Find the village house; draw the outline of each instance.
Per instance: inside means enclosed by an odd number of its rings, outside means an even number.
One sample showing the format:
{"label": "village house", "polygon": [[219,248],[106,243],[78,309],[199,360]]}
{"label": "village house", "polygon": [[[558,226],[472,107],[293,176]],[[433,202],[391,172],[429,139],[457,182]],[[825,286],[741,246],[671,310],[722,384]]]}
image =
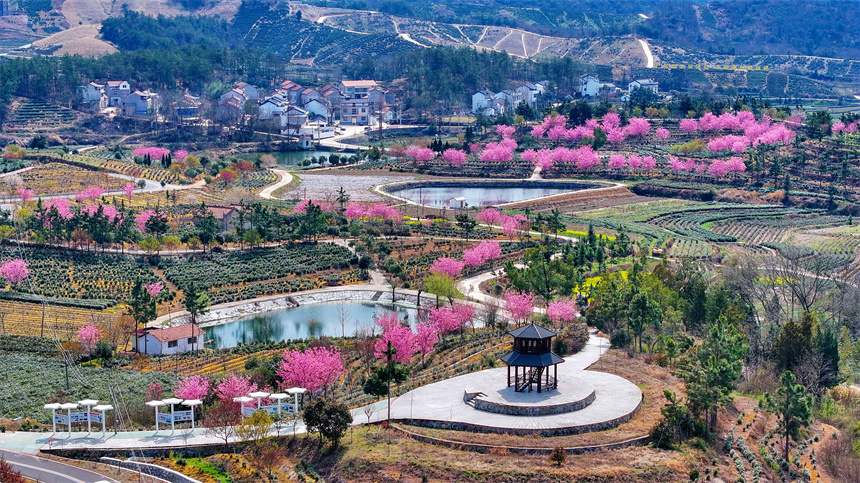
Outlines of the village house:
{"label": "village house", "polygon": [[108,97],[108,107],[120,107],[123,99],[128,96],[131,92],[130,84],[125,81],[108,81],[106,93]]}
{"label": "village house", "polygon": [[324,98],[319,91],[315,89],[307,88],[301,91],[300,101],[302,106],[306,105],[306,104],[312,100],[321,100]]}
{"label": "village house", "polygon": [[652,79],[642,79],[638,80],[635,80],[629,83],[628,87],[628,91],[631,95],[635,89],[646,89],[650,90],[655,94],[659,94],[659,84]]}
{"label": "village house", "polygon": [[331,122],[331,111],[328,106],[326,102],[318,99],[313,99],[304,105],[304,109],[308,112],[309,116],[322,118],[328,122]]}
{"label": "village house", "polygon": [[340,82],[340,90],[343,95],[348,98],[352,98],[366,96],[370,90],[377,87],[377,82],[373,80],[345,80]]}
{"label": "village house", "polygon": [[215,113],[215,120],[229,124],[234,124],[239,122],[244,115],[244,102],[233,98],[229,98],[218,103]]}
{"label": "village house", "polygon": [[371,106],[368,97],[362,97],[358,98],[349,98],[345,99],[341,102],[340,113],[340,119],[342,123],[358,125],[369,125],[371,121]]}
{"label": "village house", "polygon": [[204,332],[194,324],[187,324],[168,328],[152,328],[135,331],[136,351],[146,354],[155,355],[170,355],[203,349],[203,338]]}
{"label": "village house", "polygon": [[223,103],[229,100],[232,100],[243,104],[249,100],[249,99],[242,90],[237,88],[234,88],[222,94],[219,98],[219,103]]}
{"label": "village house", "polygon": [[286,110],[290,104],[284,95],[280,94],[276,94],[266,98],[266,100],[259,106],[259,120],[270,120],[281,116],[284,110]]}
{"label": "village house", "polygon": [[593,97],[598,95],[600,90],[600,84],[598,79],[595,75],[589,74],[584,74],[579,77],[579,87],[578,91],[581,97]]}
{"label": "village house", "polygon": [[82,104],[86,104],[89,105],[91,110],[96,111],[100,111],[106,108],[108,104],[108,98],[106,92],[105,85],[91,82],[88,85],[79,87],[79,92]]}
{"label": "village house", "polygon": [[174,117],[180,122],[198,120],[199,118],[201,104],[200,97],[191,95],[186,91],[180,99],[174,103],[173,107],[174,113]]}
{"label": "village house", "polygon": [[308,116],[308,111],[295,106],[290,106],[280,115],[281,127],[281,135],[295,135],[299,133],[303,125],[307,122]]}
{"label": "village house", "polygon": [[260,99],[260,95],[258,87],[252,85],[245,82],[240,82],[236,84],[235,88],[243,93],[248,100],[256,100]]}
{"label": "village house", "polygon": [[160,102],[158,94],[148,91],[135,91],[124,98],[122,102],[121,109],[122,115],[130,117],[147,117],[153,115],[158,109]]}
{"label": "village house", "polygon": [[482,90],[472,95],[472,111],[474,114],[481,113],[486,116],[495,116],[497,113],[494,96],[492,92],[488,90]]}

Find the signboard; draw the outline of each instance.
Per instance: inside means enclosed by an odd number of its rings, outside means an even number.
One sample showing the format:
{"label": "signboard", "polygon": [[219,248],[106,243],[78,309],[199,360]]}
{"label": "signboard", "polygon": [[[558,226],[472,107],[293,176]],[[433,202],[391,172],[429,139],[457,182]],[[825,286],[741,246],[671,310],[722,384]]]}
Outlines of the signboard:
{"label": "signboard", "polygon": [[[71,414],[71,423],[81,423],[90,421],[97,423],[102,423],[102,416],[100,413],[92,412],[89,413],[85,412],[75,412]],[[56,424],[67,425],[69,424],[69,416],[66,414],[54,414],[54,421]]]}
{"label": "signboard", "polygon": [[84,412],[75,412],[71,413],[71,421],[72,423],[76,423],[87,422],[88,420],[88,414],[90,413]]}
{"label": "signboard", "polygon": [[[278,411],[278,405],[267,405],[260,408],[254,407],[242,407],[242,414],[246,417],[250,417],[254,413],[258,411],[264,411],[271,416],[277,415]],[[281,409],[282,413],[291,414],[295,414],[294,404],[282,404]]]}
{"label": "signboard", "polygon": [[158,422],[161,423],[165,423],[170,424],[172,421],[171,414],[169,413],[158,413]]}
{"label": "signboard", "polygon": [[174,418],[176,422],[187,421],[191,421],[192,419],[192,414],[191,410],[188,410],[184,411],[176,411],[174,414]]}

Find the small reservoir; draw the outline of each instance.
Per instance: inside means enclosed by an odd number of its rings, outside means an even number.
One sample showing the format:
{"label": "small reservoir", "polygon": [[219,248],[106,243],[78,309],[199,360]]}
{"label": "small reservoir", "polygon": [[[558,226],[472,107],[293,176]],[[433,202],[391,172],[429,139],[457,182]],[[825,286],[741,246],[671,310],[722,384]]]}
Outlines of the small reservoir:
{"label": "small reservoir", "polygon": [[600,187],[601,185],[591,183],[523,180],[525,181],[441,181],[413,182],[386,186],[382,189],[390,194],[425,206],[455,208],[488,206],[529,200],[542,197]]}
{"label": "small reservoir", "polygon": [[353,337],[359,332],[380,334],[380,328],[375,325],[376,318],[388,312],[395,312],[401,320],[409,321],[410,326],[414,327],[417,319],[417,309],[414,305],[345,300],[330,302],[314,303],[255,315],[221,324],[204,327],[206,347],[214,349],[219,348],[227,348],[254,342],[276,341],[326,336],[331,337]]}

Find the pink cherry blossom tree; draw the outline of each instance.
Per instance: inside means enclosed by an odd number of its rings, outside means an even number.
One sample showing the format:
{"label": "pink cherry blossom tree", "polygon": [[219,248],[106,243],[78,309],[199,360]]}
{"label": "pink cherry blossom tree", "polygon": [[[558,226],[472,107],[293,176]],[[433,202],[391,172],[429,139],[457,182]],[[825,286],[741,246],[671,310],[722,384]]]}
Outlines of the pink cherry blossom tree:
{"label": "pink cherry blossom tree", "polygon": [[414,145],[410,145],[406,150],[406,156],[411,159],[418,161],[425,162],[431,160],[436,156],[432,149]]}
{"label": "pink cherry blossom tree", "polygon": [[697,120],[693,119],[684,119],[679,122],[679,127],[681,131],[690,132],[698,131],[699,127]]}
{"label": "pink cherry blossom tree", "polygon": [[305,387],[312,393],[316,393],[337,381],[346,372],[339,348],[333,347],[313,347],[304,351],[294,350],[285,350],[282,361],[278,364],[276,372],[282,381],[279,386],[286,388],[293,387]]}
{"label": "pink cherry blossom tree", "polygon": [[251,392],[255,392],[259,390],[257,385],[251,382],[250,376],[241,376],[232,374],[219,381],[215,388],[215,394],[220,400],[225,401],[232,402],[234,397],[246,396]]}
{"label": "pink cherry blossom tree", "polygon": [[661,127],[656,130],[656,134],[659,139],[664,140],[669,138],[671,133],[668,129],[664,128]]}
{"label": "pink cherry blossom tree", "polygon": [[352,220],[359,219],[367,217],[368,211],[368,206],[353,202],[348,204],[345,210],[344,214],[348,220]]}
{"label": "pink cherry blossom tree", "polygon": [[421,352],[422,356],[422,364],[424,361],[424,356],[428,354],[434,350],[436,342],[438,341],[439,335],[438,331],[434,328],[432,324],[428,322],[422,322],[417,324],[416,331],[416,336],[417,350]]}
{"label": "pink cherry blossom tree", "polygon": [[466,266],[479,266],[490,260],[501,256],[501,249],[498,242],[492,241],[482,241],[471,248],[464,251],[463,256],[463,260]]}
{"label": "pink cherry blossom tree", "polygon": [[204,400],[208,395],[211,388],[211,382],[207,377],[198,375],[192,375],[185,378],[178,383],[174,393],[177,398],[188,400]]}
{"label": "pink cherry blossom tree", "polygon": [[27,262],[22,259],[12,259],[0,265],[0,276],[12,284],[16,284],[20,283],[26,279],[30,273]]}
{"label": "pink cherry blossom tree", "polygon": [[442,157],[445,161],[456,167],[461,167],[465,165],[466,161],[466,154],[464,151],[452,148],[444,150]]}
{"label": "pink cherry blossom tree", "polygon": [[486,224],[490,225],[494,225],[499,223],[502,216],[501,212],[496,209],[490,208],[481,211],[475,218],[479,221]]}
{"label": "pink cherry blossom tree", "polygon": [[576,319],[580,315],[575,302],[571,300],[557,300],[549,304],[547,308],[547,317],[556,324],[569,323]]}
{"label": "pink cherry blossom tree", "polygon": [[105,189],[99,186],[88,186],[82,191],[76,194],[76,200],[80,203],[87,201],[93,201],[101,197],[106,191]]}
{"label": "pink cherry blossom tree", "polygon": [[503,296],[505,303],[505,308],[511,315],[516,323],[523,324],[527,322],[533,313],[534,307],[534,298],[533,294],[526,292],[506,291]]}
{"label": "pink cherry blossom tree", "polygon": [[24,204],[35,196],[35,194],[33,190],[21,187],[17,187],[16,191],[20,199],[22,204]]}
{"label": "pink cherry blossom tree", "polygon": [[475,309],[471,305],[463,304],[454,304],[454,305],[439,307],[430,311],[429,316],[429,324],[440,334],[447,334],[458,331],[462,331],[468,325],[469,325],[474,317]]}
{"label": "pink cherry blossom tree", "polygon": [[396,352],[392,357],[395,362],[399,362],[405,364],[409,364],[412,358],[412,355],[418,352],[418,342],[416,336],[409,327],[401,324],[396,314],[392,313],[386,313],[377,320],[377,324],[382,328],[382,336],[378,338],[374,346],[375,353],[375,357],[384,360],[388,359],[386,353],[389,341]]}
{"label": "pink cherry blossom tree", "polygon": [[496,133],[504,138],[511,138],[514,134],[516,130],[515,126],[501,125],[496,125]]}
{"label": "pink cherry blossom tree", "polygon": [[130,200],[132,199],[134,193],[135,185],[136,184],[130,183],[125,183],[127,184],[123,184],[122,189],[126,197]]}
{"label": "pink cherry blossom tree", "polygon": [[651,126],[650,122],[643,118],[639,117],[634,117],[629,120],[629,124],[625,128],[625,132],[628,136],[637,137],[646,134],[650,131]]}
{"label": "pink cherry blossom tree", "polygon": [[446,257],[441,257],[436,259],[431,266],[430,271],[443,274],[453,278],[457,277],[462,271],[465,265],[465,263],[461,261]]}
{"label": "pink cherry blossom tree", "polygon": [[147,291],[152,298],[154,298],[162,291],[163,287],[163,282],[155,282],[155,283],[144,285],[145,290]]}
{"label": "pink cherry blossom tree", "polygon": [[87,325],[78,329],[78,338],[84,351],[90,353],[94,350],[99,341],[104,340],[104,333],[96,325]]}

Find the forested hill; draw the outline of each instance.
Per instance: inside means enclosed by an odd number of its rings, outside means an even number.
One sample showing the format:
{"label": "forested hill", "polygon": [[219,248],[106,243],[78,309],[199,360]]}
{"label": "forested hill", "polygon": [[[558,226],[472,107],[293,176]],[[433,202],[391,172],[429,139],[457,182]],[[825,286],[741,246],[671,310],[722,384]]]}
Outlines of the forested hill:
{"label": "forested hill", "polygon": [[841,58],[860,59],[860,2],[853,0],[730,0],[699,4],[684,2],[662,7],[638,27],[639,33],[650,38],[664,40],[682,47],[693,48],[726,54],[809,55]]}
{"label": "forested hill", "polygon": [[491,25],[519,28],[543,35],[573,37],[635,34],[643,37],[667,41],[684,48],[693,48],[720,53],[783,55],[789,54],[858,59],[860,55],[860,2],[853,0],[693,0],[645,0],[624,2],[605,0],[534,0],[525,5],[519,0],[495,0],[477,1],[435,0],[419,4],[403,0],[311,0],[306,3],[335,7],[378,11],[394,15],[441,23]]}

